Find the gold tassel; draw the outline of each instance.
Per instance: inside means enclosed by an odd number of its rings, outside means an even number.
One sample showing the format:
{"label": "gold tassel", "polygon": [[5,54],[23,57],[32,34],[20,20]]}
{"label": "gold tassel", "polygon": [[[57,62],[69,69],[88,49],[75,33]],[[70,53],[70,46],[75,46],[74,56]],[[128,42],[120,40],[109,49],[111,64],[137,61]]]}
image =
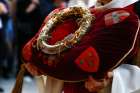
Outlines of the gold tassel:
{"label": "gold tassel", "polygon": [[16,81],[16,82],[12,91],[12,93],[21,93],[22,91],[23,79],[25,71],[25,65],[23,64],[22,63],[21,68],[17,76]]}

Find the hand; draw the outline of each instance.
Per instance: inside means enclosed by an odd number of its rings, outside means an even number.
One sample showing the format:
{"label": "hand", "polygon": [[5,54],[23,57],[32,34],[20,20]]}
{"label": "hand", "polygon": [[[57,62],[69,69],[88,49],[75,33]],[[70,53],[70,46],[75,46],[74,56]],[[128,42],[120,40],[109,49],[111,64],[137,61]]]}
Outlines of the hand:
{"label": "hand", "polygon": [[91,76],[90,75],[88,79],[85,83],[85,88],[90,92],[98,92],[99,91],[108,85],[111,81],[113,74],[112,76],[112,72],[108,72],[107,77],[103,79],[99,80],[96,80]]}

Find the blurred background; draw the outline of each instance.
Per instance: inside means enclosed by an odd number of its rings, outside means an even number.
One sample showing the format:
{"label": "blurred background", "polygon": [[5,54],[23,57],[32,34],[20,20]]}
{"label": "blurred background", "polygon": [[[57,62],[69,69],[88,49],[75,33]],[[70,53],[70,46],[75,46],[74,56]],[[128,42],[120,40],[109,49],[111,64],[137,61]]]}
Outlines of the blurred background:
{"label": "blurred background", "polygon": [[[15,80],[21,64],[22,64],[21,59],[21,50],[24,45],[33,37],[38,30],[42,23],[45,17],[53,10],[58,7],[64,7],[66,2],[61,0],[0,0],[0,93],[11,93],[11,91],[15,83]],[[23,87],[23,93],[38,93],[37,89],[35,85],[34,78],[28,73],[26,73],[24,77],[24,83],[25,87]]]}

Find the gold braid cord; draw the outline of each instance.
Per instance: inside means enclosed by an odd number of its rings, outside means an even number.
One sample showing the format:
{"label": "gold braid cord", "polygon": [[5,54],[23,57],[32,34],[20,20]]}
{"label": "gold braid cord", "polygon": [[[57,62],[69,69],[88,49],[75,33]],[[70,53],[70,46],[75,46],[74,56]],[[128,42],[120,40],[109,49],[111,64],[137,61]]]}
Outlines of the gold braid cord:
{"label": "gold braid cord", "polygon": [[[58,54],[66,49],[71,47],[81,39],[85,34],[88,30],[88,29],[90,26],[93,19],[94,19],[89,10],[89,9],[82,7],[70,7],[62,10],[58,13],[51,16],[51,17],[46,23],[42,30],[37,39],[37,48],[43,52],[47,54]],[[53,28],[54,27],[58,24],[62,23],[65,20],[69,18],[76,18],[76,21],[79,26],[79,27],[75,32],[68,35],[62,40],[61,41],[57,41],[54,45],[50,45],[47,43],[49,38],[51,37],[50,34]]]}

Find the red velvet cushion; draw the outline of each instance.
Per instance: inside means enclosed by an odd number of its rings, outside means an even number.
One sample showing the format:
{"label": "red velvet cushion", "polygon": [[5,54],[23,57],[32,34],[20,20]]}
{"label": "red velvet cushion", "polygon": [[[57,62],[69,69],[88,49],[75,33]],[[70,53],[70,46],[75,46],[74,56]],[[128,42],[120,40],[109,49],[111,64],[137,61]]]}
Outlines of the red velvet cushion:
{"label": "red velvet cushion", "polygon": [[[56,56],[54,61],[50,62],[48,61],[48,57],[49,55],[37,50],[36,45],[36,39],[41,31],[38,32],[34,38],[27,43],[23,49],[23,59],[26,63],[30,63],[35,66],[40,70],[46,75],[48,75],[61,79],[68,81],[77,81],[84,80],[86,79],[88,75],[93,75],[93,77],[98,79],[104,77],[105,74],[106,76],[107,71],[111,70],[115,68],[134,55],[135,52],[134,52],[137,48],[137,36],[138,30],[137,32],[138,24],[138,19],[136,15],[131,11],[124,9],[126,11],[131,14],[127,17],[127,18],[120,22],[115,24],[110,25],[106,25],[105,22],[105,15],[106,15],[115,11],[119,11],[123,9],[111,9],[113,10],[108,10],[101,13],[95,13],[96,18],[95,22],[93,22],[89,31],[81,40],[81,41],[76,44],[71,48],[63,52]],[[55,28],[52,34],[53,38],[49,40],[49,44],[53,44],[58,40],[60,40],[68,34],[74,32],[78,27],[75,21],[76,20],[66,20],[66,21]],[[83,69],[82,67],[78,67],[76,60],[79,56],[83,54],[88,48],[92,48],[96,51],[93,52],[97,55],[94,55],[95,60],[91,63],[94,63],[96,67],[90,71],[89,67]],[[98,64],[96,64],[97,60],[98,58]],[[83,57],[86,57],[85,53]],[[46,19],[44,23],[47,21]]]}

